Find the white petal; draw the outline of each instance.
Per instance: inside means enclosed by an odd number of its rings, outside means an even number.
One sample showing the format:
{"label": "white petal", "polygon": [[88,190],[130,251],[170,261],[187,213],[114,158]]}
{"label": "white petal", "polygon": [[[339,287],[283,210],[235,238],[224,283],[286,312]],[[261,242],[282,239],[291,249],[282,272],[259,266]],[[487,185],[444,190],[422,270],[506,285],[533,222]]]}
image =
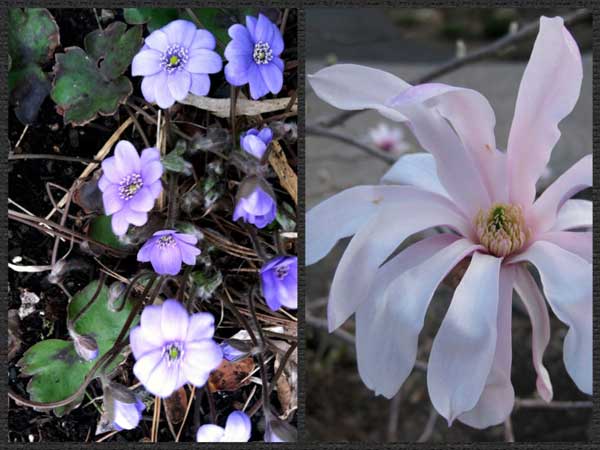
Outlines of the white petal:
{"label": "white petal", "polygon": [[430,355],[427,376],[429,396],[436,410],[451,424],[457,416],[475,407],[482,393],[494,359],[497,337],[497,319],[499,288],[499,273],[502,260],[492,256],[479,253],[475,253],[469,266],[455,292],[448,311],[434,340]]}
{"label": "white petal", "polygon": [[[471,232],[471,224],[465,221],[463,217],[449,200],[432,193],[415,188],[403,187],[395,188],[408,190],[405,195],[397,196],[393,204],[387,205],[379,212],[354,236],[341,259],[332,282],[328,306],[328,319],[330,332],[340,326],[368,297],[377,269],[406,238],[415,233],[437,226],[447,226],[466,236]],[[328,226],[336,226],[334,221]]]}
{"label": "white petal", "polygon": [[438,285],[458,262],[480,247],[456,236],[447,234],[430,237],[412,245],[378,269],[368,300],[361,305],[356,314],[356,345],[359,374],[366,385],[376,393],[390,398],[394,396],[410,373],[416,360],[419,334],[423,325],[425,314],[432,297]]}
{"label": "white petal", "polygon": [[435,159],[430,153],[414,153],[402,156],[398,160],[386,173],[380,181],[384,184],[392,184],[410,185],[433,192],[448,198],[449,194],[441,184],[438,177]]}
{"label": "white petal", "polygon": [[408,83],[393,75],[383,71],[363,66],[350,64],[338,64],[323,69],[314,74],[308,76],[309,83],[319,98],[339,109],[348,110],[374,109],[392,120],[403,121],[408,120],[402,114],[387,105],[387,101],[411,86]]}
{"label": "white petal", "polygon": [[592,264],[593,256],[593,232],[581,232],[559,231],[557,232],[548,232],[539,236],[539,240],[553,243],[566,250],[577,255]]}
{"label": "white petal", "polygon": [[513,408],[515,395],[511,380],[512,348],[512,295],[515,276],[513,267],[509,266],[501,268],[499,286],[499,298],[497,324],[497,339],[494,360],[483,391],[475,407],[457,417],[458,420],[472,427],[481,429],[502,423],[510,414]]}
{"label": "white petal", "polygon": [[583,74],[580,52],[573,38],[564,26],[562,17],[553,18],[541,17],[539,31],[528,63],[521,81],[507,147],[509,177],[510,201],[519,204],[526,210],[535,199],[535,185],[548,163],[553,148],[560,136],[558,125],[572,110],[579,96]]}
{"label": "white petal", "polygon": [[591,228],[593,224],[593,204],[591,201],[578,199],[571,199],[566,201],[559,211],[555,222],[550,231],[561,231],[576,228]]}
{"label": "white petal", "polygon": [[463,144],[454,130],[447,121],[435,108],[426,106],[428,95],[427,85],[420,85],[409,88],[388,103],[409,119],[411,130],[421,146],[435,157],[438,176],[441,183],[460,209],[470,217],[474,217],[482,209],[487,210],[490,203],[490,197],[484,182],[486,175],[476,164],[471,154]]}
{"label": "white petal", "polygon": [[592,186],[593,182],[592,165],[592,155],[590,154],[581,159],[566,171],[547,188],[534,203],[531,213],[531,222],[536,232],[540,233],[548,230],[552,228],[557,219],[558,212],[570,197],[583,190]]}
{"label": "white petal", "polygon": [[536,241],[526,251],[512,258],[511,263],[529,261],[535,265],[540,275],[545,295],[553,311],[558,318],[569,327],[564,343],[563,356],[567,371],[580,390],[588,394],[592,394],[592,276],[592,264],[580,257],[552,243],[543,241]]}
{"label": "white petal", "polygon": [[516,269],[515,289],[526,308],[530,318],[532,330],[532,344],[531,342],[533,363],[537,374],[536,387],[541,398],[548,402],[552,400],[553,394],[553,389],[548,371],[543,363],[543,356],[550,339],[550,321],[548,311],[545,300],[532,276],[523,265],[518,265]]}

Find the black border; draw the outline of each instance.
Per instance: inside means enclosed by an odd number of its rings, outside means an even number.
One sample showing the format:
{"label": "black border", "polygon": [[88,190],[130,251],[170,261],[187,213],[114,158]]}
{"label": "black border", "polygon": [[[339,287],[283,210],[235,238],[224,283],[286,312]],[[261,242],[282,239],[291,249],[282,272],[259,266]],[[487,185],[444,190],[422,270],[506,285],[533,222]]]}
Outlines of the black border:
{"label": "black border", "polygon": [[[43,2],[15,1],[0,0],[0,78],[0,151],[2,155],[0,162],[0,198],[6,205],[8,194],[7,173],[8,133],[7,37],[7,7],[67,7],[71,8],[94,7],[151,6],[224,6],[231,7],[256,6],[295,7],[299,9],[298,20],[298,53],[300,63],[298,69],[298,98],[299,102],[298,119],[298,155],[299,197],[298,212],[301,218],[305,214],[304,182],[304,133],[305,115],[304,100],[305,78],[304,60],[305,50],[305,21],[304,8],[325,7],[517,7],[541,8],[546,7],[580,8],[585,7],[591,10],[594,18],[593,29],[593,56],[596,61],[593,67],[593,107],[594,121],[593,136],[594,154],[600,142],[599,125],[600,111],[598,101],[600,50],[600,2],[592,0],[567,1],[563,0],[511,0],[447,0],[425,1],[381,0],[324,0],[266,1],[230,0],[185,2],[162,0],[99,1],[79,0],[55,0]],[[600,443],[600,378],[598,369],[600,360],[598,347],[600,343],[600,301],[597,297],[600,280],[594,263],[594,326],[593,330],[595,375],[591,441],[583,443],[503,443],[420,444],[414,443],[390,444],[360,443],[329,443],[303,442],[304,432],[304,407],[306,400],[304,389],[306,378],[304,368],[304,302],[301,301],[298,311],[299,355],[299,399],[298,420],[299,442],[284,444],[251,443],[243,444],[208,444],[160,443],[154,444],[155,448],[183,448],[193,446],[209,449],[233,448],[340,449],[410,449],[414,448],[431,449],[504,449],[508,447],[522,449],[596,449]],[[133,443],[111,443],[85,444],[74,442],[44,442],[44,449],[78,449],[82,447],[112,449],[146,447],[151,444]],[[0,297],[0,336],[7,336],[7,275],[6,268],[0,272],[0,284],[3,288]],[[299,294],[301,299],[305,297],[304,243],[304,220],[298,220],[298,256],[300,260]],[[7,416],[8,408],[7,383],[0,385],[1,398],[0,409],[0,438],[8,443]],[[598,208],[599,191],[596,185],[593,189],[593,200],[595,208],[594,222],[598,222],[600,215]],[[0,256],[3,267],[7,267],[7,241],[0,242]],[[3,345],[0,349],[1,366],[5,374],[7,366],[7,348]],[[6,448],[16,449],[35,448],[41,444],[8,444]],[[7,230],[7,219],[6,210],[0,210],[0,228]],[[596,181],[600,173],[600,162],[595,158],[593,174]],[[600,240],[600,227],[594,229],[594,241]],[[594,246],[594,261],[598,256],[598,245]]]}

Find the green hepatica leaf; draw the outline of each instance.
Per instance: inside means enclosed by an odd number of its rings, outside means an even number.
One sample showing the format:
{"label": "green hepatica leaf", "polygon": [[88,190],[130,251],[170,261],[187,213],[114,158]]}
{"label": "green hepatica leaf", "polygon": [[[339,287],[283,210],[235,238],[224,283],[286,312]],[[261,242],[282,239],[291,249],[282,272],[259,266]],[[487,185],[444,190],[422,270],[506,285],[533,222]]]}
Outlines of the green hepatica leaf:
{"label": "green hepatica leaf", "polygon": [[90,237],[104,244],[117,249],[122,249],[126,247],[124,244],[122,244],[112,230],[111,220],[111,216],[101,215],[92,220],[88,233]]}
{"label": "green hepatica leaf", "polygon": [[135,26],[127,30],[127,25],[122,22],[113,22],[104,30],[96,30],[91,32],[85,37],[84,44],[86,51],[91,58],[95,59],[100,71],[104,77],[111,80],[115,79],[124,73],[135,55],[142,46],[142,26]]}
{"label": "green hepatica leaf", "polygon": [[120,103],[124,103],[133,89],[128,77],[122,76],[112,80],[105,77],[98,68],[95,61],[79,47],[68,47],[63,54],[57,54],[54,68],[55,78],[51,94],[52,98],[58,106],[58,110],[63,114],[65,123],[71,123],[75,125],[83,125],[94,119],[98,114],[105,115],[113,115]]}
{"label": "green hepatica leaf", "polygon": [[148,24],[148,30],[151,32],[164,26],[174,20],[178,19],[178,11],[174,8],[124,8],[124,17],[127,23],[132,24]]}
{"label": "green hepatica leaf", "polygon": [[49,11],[44,8],[28,8],[24,9],[16,8],[9,9],[9,51],[14,66],[23,66],[29,63],[36,63],[41,65],[49,61],[60,43],[58,26]]}
{"label": "green hepatica leaf", "polygon": [[46,74],[42,71],[42,66],[50,61],[60,42],[58,26],[49,11],[43,8],[10,8],[9,13],[9,20],[8,41],[10,65],[9,79],[10,101],[15,107],[15,114],[20,121],[25,124],[30,124],[35,121],[41,105],[50,91],[50,83]]}
{"label": "green hepatica leaf", "polygon": [[[225,46],[231,39],[228,34],[228,28],[234,23],[233,19],[233,15],[229,15],[226,10],[219,8],[194,8],[193,11],[196,17],[201,23],[200,25],[186,13],[186,19],[194,21],[200,28],[204,28],[211,32],[219,42]],[[220,52],[222,49],[218,48]]]}
{"label": "green hepatica leaf", "polygon": [[[56,339],[47,339],[36,344],[26,351],[22,359],[18,362],[23,374],[32,377],[27,386],[27,391],[33,401],[48,403],[62,400],[74,394],[80,386],[97,359],[92,361],[86,361],[79,357],[71,341]],[[116,312],[111,310],[108,305],[108,288],[103,285],[97,299],[83,315],[75,322],[75,331],[82,335],[88,335],[94,338],[98,344],[99,352],[98,358],[105,354],[113,345],[133,306],[133,301],[129,299],[122,311]],[[68,308],[68,315],[70,319],[74,318],[93,296],[98,288],[98,280],[92,282],[72,298]],[[125,357],[119,354],[106,370],[111,371],[124,361]],[[55,413],[59,416],[66,412],[68,408],[56,408]]]}

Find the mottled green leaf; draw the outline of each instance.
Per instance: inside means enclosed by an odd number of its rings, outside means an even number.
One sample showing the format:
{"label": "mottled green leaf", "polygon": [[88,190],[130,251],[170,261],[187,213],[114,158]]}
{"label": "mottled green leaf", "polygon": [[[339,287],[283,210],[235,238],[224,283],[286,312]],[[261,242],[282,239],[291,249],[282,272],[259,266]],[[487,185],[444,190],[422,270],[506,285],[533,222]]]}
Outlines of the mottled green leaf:
{"label": "mottled green leaf", "polygon": [[[26,389],[33,401],[48,403],[62,400],[74,394],[80,386],[97,359],[90,361],[86,361],[79,357],[71,340],[49,339],[37,343],[26,351],[23,357],[18,363],[22,370],[23,375],[32,376]],[[133,302],[130,298],[121,312],[115,312],[110,309],[108,303],[108,288],[103,285],[96,300],[75,323],[74,328],[78,334],[91,336],[96,340],[99,350],[98,359],[112,348],[133,307]],[[98,287],[98,280],[92,282],[74,296],[68,306],[68,316],[71,321],[92,298]],[[107,368],[108,373],[113,370],[126,359],[122,354],[117,356]],[[67,408],[56,408],[55,413],[60,416],[65,412]],[[132,324],[136,324],[137,318]]]}
{"label": "mottled green leaf", "polygon": [[50,91],[50,84],[47,74],[42,71],[42,66],[50,61],[55,50],[60,43],[58,26],[47,9],[41,8],[10,8],[8,21],[9,73],[8,80],[11,104],[15,107],[15,114],[20,121],[25,124],[32,124],[36,119],[41,105]]}
{"label": "mottled green leaf", "polygon": [[94,60],[87,55],[85,51],[78,47],[70,47],[65,49],[65,53],[57,54],[54,69],[55,77],[51,94],[52,98],[58,106],[58,110],[64,117],[65,123],[70,123],[74,125],[83,125],[94,119],[98,114],[105,115],[113,115],[120,104],[125,102],[132,91],[132,85],[127,77],[122,76],[114,80],[107,80],[98,69]]}
{"label": "mottled green leaf", "polygon": [[101,215],[92,220],[87,234],[92,238],[104,244],[117,249],[122,249],[126,247],[118,238],[114,233],[112,229],[111,220],[111,216]]}
{"label": "mottled green leaf", "polygon": [[127,23],[132,24],[148,24],[148,30],[151,32],[164,26],[170,22],[179,18],[178,10],[174,8],[124,8],[124,17]]}
{"label": "mottled green leaf", "polygon": [[137,26],[131,27],[128,31],[125,23],[119,21],[111,23],[105,30],[95,30],[87,34],[84,40],[84,47],[89,56],[95,60],[98,67],[103,76],[110,80],[116,79],[125,72],[127,68],[131,63],[132,59],[142,46],[142,26]]}

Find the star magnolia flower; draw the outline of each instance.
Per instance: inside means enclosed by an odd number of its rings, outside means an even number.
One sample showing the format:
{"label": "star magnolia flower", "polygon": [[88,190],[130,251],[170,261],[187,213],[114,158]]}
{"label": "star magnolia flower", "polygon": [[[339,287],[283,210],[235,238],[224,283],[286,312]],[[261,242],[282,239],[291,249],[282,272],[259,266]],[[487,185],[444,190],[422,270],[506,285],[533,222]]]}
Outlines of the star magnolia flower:
{"label": "star magnolia flower", "polygon": [[255,128],[250,129],[240,136],[240,145],[243,150],[260,160],[261,160],[273,137],[273,131],[269,128],[263,128],[260,132]]}
{"label": "star magnolia flower", "polygon": [[404,133],[402,129],[398,127],[391,127],[382,122],[376,127],[369,130],[369,136],[376,147],[383,151],[391,153],[395,155],[400,155],[410,148],[404,139]]}
{"label": "star magnolia flower", "polygon": [[260,271],[262,290],[264,296],[267,304],[271,310],[275,311],[284,306],[288,308],[297,309],[297,257],[293,256],[279,256],[272,259],[265,264]]}
{"label": "star magnolia flower", "polygon": [[202,312],[190,315],[180,303],[173,299],[168,299],[161,306],[153,305],[145,307],[141,315],[140,325],[130,331],[130,345],[136,361],[133,370],[135,375],[149,392],[163,398],[168,397],[187,382],[201,388],[206,382],[209,375],[222,361],[222,351],[218,344],[212,339],[214,334],[214,317],[209,313]]}
{"label": "star magnolia flower", "polygon": [[199,442],[248,442],[251,435],[251,423],[249,418],[243,411],[233,411],[228,417],[226,423],[225,428],[216,425],[210,424],[200,426],[197,432],[196,441]]}
{"label": "star magnolia flower", "polygon": [[198,238],[190,234],[179,233],[174,230],[162,230],[154,233],[152,237],[142,246],[137,255],[137,260],[141,262],[146,262],[150,261],[155,272],[160,275],[177,275],[180,271],[182,266],[182,262],[192,266],[196,264],[196,258],[201,252],[196,246]]}
{"label": "star magnolia flower", "polygon": [[256,100],[270,92],[276,94],[282,90],[284,63],[280,56],[284,49],[284,42],[278,27],[262,14],[257,18],[246,16],[246,26],[235,24],[229,28],[228,33],[232,39],[226,47],[224,54],[228,62],[224,70],[226,79],[231,85],[238,86],[249,84],[251,97]]}
{"label": "star magnolia flower", "polygon": [[[236,221],[242,218],[244,222],[253,224],[258,228],[263,228],[273,221],[276,215],[276,203],[272,196],[268,193],[258,184],[251,181],[251,179],[242,184],[233,215],[233,220]],[[249,190],[252,186],[253,190]]]}
{"label": "star magnolia flower", "polygon": [[113,232],[117,235],[125,235],[130,224],[141,226],[147,222],[148,213],[153,207],[156,199],[162,191],[161,177],[163,172],[163,167],[160,161],[160,154],[157,148],[148,148],[143,150],[141,156],[130,142],[124,140],[117,143],[115,150],[115,156],[107,158],[102,162],[103,173],[98,182],[98,186],[102,193],[105,214],[112,216],[111,221]]}
{"label": "star magnolia flower", "polygon": [[[494,134],[495,116],[487,100],[476,91],[435,83],[412,86],[390,74],[363,66],[339,65],[323,69],[309,79],[318,97],[343,110],[375,109],[388,118],[406,122],[422,146],[432,154],[404,155],[382,179],[387,185],[353,187],[312,208],[307,215],[307,265],[324,257],[339,239],[354,235],[338,266],[331,288],[328,307],[329,329],[334,330],[356,312],[357,365],[363,382],[377,393],[392,398],[414,367],[419,333],[429,304],[439,283],[463,258],[472,257],[431,348],[427,377],[429,395],[436,410],[451,423],[455,418],[478,429],[503,422],[514,406],[514,393],[511,381],[511,305],[513,288],[518,292],[531,318],[533,359],[540,397],[550,402],[553,388],[541,358],[549,340],[549,316],[544,298],[526,265],[531,262],[540,275],[545,296],[556,316],[569,327],[564,343],[564,363],[569,374],[581,391],[592,394],[592,232],[571,230],[592,227],[592,202],[568,199],[579,191],[592,186],[592,155],[587,155],[565,172],[536,199],[535,185],[560,135],[557,125],[573,109],[579,94],[582,78],[582,65],[579,49],[560,18],[541,18],[539,32],[520,86],[506,153],[497,150]],[[417,242],[386,262],[395,249],[409,236],[439,225],[453,230]]]}
{"label": "star magnolia flower", "polygon": [[160,108],[167,108],[171,106],[177,101],[183,100],[189,92],[201,96],[207,95],[210,89],[210,80],[209,75],[220,71],[222,67],[222,58],[214,51],[216,44],[215,38],[209,31],[197,28],[192,22],[184,20],[175,20],[160,29],[153,32],[145,39],[145,44],[132,60],[132,76],[144,76],[141,85],[142,94],[148,102],[157,103]]}

